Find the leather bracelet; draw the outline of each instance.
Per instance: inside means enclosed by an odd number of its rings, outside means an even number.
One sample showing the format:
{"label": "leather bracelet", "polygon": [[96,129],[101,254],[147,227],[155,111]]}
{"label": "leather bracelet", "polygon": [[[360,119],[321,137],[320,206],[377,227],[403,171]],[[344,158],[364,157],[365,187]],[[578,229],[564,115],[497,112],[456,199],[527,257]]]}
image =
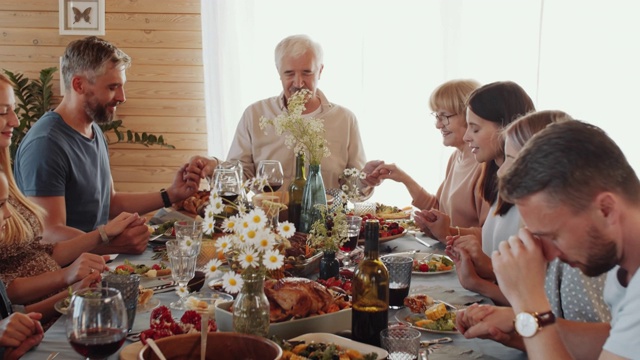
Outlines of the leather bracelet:
{"label": "leather bracelet", "polygon": [[98,231],[102,242],[104,243],[102,244],[109,244],[110,240],[109,236],[107,234],[105,229],[105,225],[99,225],[97,228]]}
{"label": "leather bracelet", "polygon": [[172,202],[171,202],[168,194],[166,190],[165,189],[161,189],[160,191],[163,202],[165,208],[168,208],[172,206]]}

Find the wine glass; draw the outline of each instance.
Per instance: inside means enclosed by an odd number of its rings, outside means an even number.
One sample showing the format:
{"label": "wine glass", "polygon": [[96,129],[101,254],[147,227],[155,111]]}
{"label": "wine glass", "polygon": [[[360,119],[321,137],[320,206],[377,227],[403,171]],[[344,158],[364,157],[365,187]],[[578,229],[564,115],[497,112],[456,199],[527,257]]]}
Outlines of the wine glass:
{"label": "wine glass", "polygon": [[362,218],[358,216],[348,215],[346,219],[347,227],[347,232],[348,240],[344,243],[342,245],[340,249],[343,255],[343,267],[350,267],[352,264],[350,257],[351,252],[356,248],[362,224]]}
{"label": "wine glass", "polygon": [[214,172],[213,186],[212,191],[216,192],[223,200],[223,204],[225,205],[224,215],[227,217],[234,215],[236,206],[226,206],[237,204],[237,200],[242,190],[242,184],[235,169],[221,168],[216,168]]}
{"label": "wine glass", "polygon": [[85,288],[74,292],[67,311],[68,316],[66,326],[67,338],[74,350],[88,360],[105,359],[117,352],[124,342],[127,333],[128,323],[126,306],[120,292],[113,288],[102,287],[104,288]]}
{"label": "wine glass", "polygon": [[[167,253],[170,263],[172,271],[171,273],[173,281],[177,282],[181,288],[186,288],[188,283],[195,275],[196,263],[200,248],[200,241],[189,244],[185,241],[176,239],[167,241],[166,244]],[[178,310],[186,310],[185,300],[181,293],[180,299],[174,302],[170,303],[170,308]]]}
{"label": "wine glass", "polygon": [[258,179],[266,179],[268,186],[265,184],[260,184],[264,187],[255,189],[258,192],[275,192],[279,190],[282,186],[284,182],[284,177],[282,167],[280,162],[276,160],[261,160],[258,165],[257,174]]}

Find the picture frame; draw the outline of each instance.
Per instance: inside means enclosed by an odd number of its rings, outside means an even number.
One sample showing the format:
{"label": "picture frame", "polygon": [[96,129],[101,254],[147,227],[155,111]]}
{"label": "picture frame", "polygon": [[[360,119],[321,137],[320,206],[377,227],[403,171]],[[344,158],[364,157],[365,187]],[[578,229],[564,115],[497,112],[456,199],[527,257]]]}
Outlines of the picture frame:
{"label": "picture frame", "polygon": [[105,0],[59,0],[59,35],[105,35]]}

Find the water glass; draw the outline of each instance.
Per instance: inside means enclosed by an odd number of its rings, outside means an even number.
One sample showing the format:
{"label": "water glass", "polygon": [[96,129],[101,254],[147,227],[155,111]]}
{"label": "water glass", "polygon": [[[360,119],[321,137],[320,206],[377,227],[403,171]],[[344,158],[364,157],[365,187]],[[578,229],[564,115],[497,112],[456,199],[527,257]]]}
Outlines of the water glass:
{"label": "water glass", "polygon": [[202,238],[203,232],[203,225],[202,221],[188,220],[183,220],[174,222],[174,227],[177,240],[184,241],[191,241],[195,242],[200,243]]}
{"label": "water glass", "polygon": [[411,280],[413,261],[413,257],[388,255],[381,258],[381,260],[387,268],[389,273],[389,307],[393,309],[398,309],[404,307],[404,299],[408,296]]}
{"label": "water glass", "polygon": [[[180,287],[185,288],[190,280],[195,276],[195,273],[197,258],[200,251],[200,242],[190,244],[186,241],[182,241],[175,239],[177,240],[170,240],[166,242],[167,253],[172,270],[171,274],[174,281],[177,282]],[[185,310],[184,299],[182,296],[179,300],[171,303],[170,308],[178,310]]]}
{"label": "water glass", "polygon": [[84,288],[73,293],[67,312],[66,332],[68,340],[74,350],[88,360],[105,359],[119,350],[125,340],[128,323],[126,307],[120,292],[116,289],[102,287],[104,288]]}
{"label": "water glass", "polygon": [[114,288],[120,291],[121,295],[122,296],[127,310],[128,324],[128,331],[131,331],[135,319],[139,292],[140,276],[136,274],[119,274],[109,273],[102,276],[102,287]]}
{"label": "water glass", "polygon": [[370,214],[374,216],[376,215],[376,203],[372,202],[358,202],[354,203],[354,215],[360,216],[368,214]]}
{"label": "water glass", "polygon": [[381,345],[389,354],[387,359],[394,360],[412,360],[418,358],[420,347],[420,339],[421,335],[420,331],[412,328],[399,326],[400,327],[391,327],[381,331],[380,335]]}

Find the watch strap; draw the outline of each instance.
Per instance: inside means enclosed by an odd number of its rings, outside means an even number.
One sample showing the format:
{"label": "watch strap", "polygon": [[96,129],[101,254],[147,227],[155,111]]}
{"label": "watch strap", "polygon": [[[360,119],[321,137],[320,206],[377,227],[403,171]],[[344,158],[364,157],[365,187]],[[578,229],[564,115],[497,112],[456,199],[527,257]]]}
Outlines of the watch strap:
{"label": "watch strap", "polygon": [[97,228],[98,231],[102,242],[107,245],[110,241],[110,239],[105,229],[105,225],[99,225]]}
{"label": "watch strap", "polygon": [[164,207],[167,208],[172,206],[172,203],[166,190],[164,188],[160,190],[160,191],[163,202]]}
{"label": "watch strap", "polygon": [[540,328],[545,326],[550,325],[556,322],[556,318],[552,311],[551,310],[546,312],[540,313],[536,313],[532,314],[534,315],[538,322],[538,327]]}

